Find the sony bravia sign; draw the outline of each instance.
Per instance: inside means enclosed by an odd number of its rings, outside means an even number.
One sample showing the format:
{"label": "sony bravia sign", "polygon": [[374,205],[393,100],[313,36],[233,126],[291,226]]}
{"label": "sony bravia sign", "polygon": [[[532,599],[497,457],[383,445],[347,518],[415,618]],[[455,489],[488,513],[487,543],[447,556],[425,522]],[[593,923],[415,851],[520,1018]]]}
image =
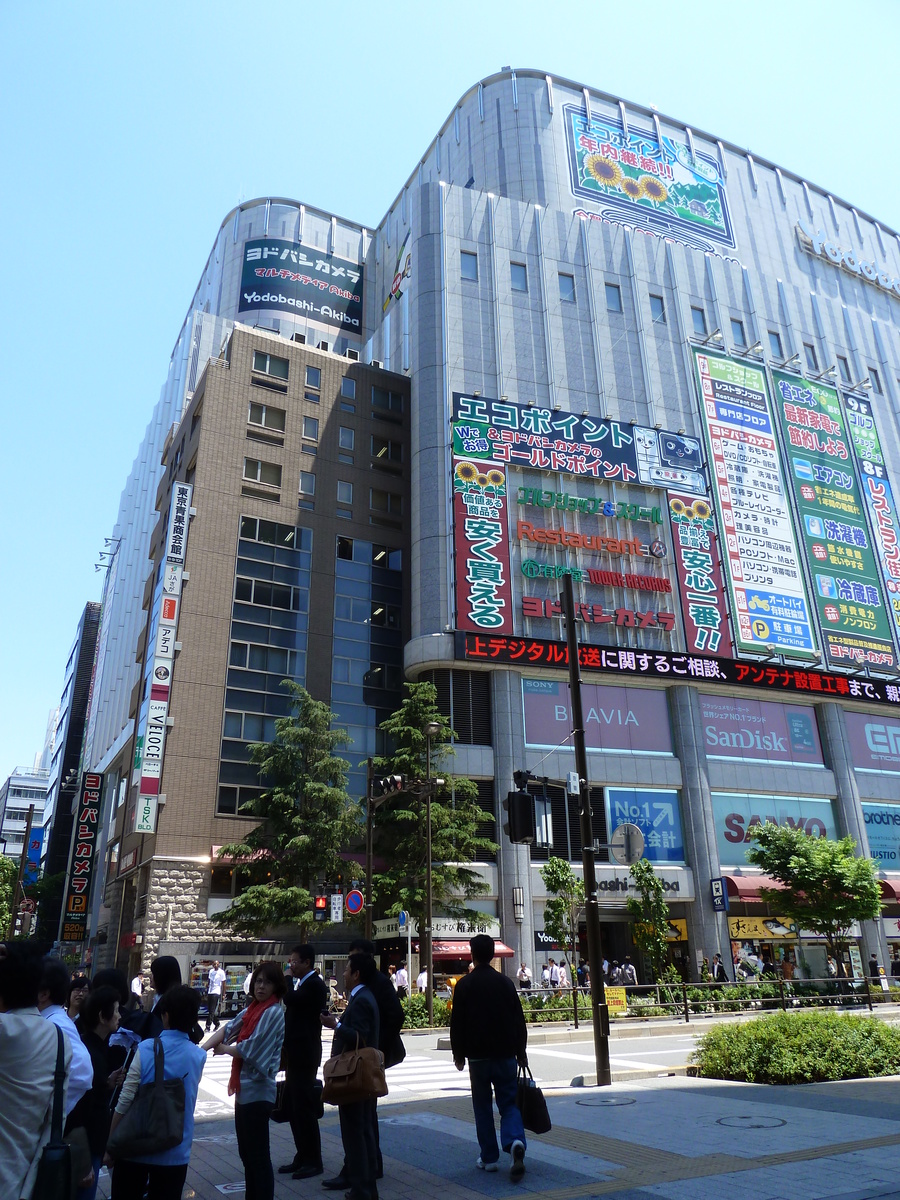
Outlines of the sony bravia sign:
{"label": "sony bravia sign", "polygon": [[802,218],[796,225],[802,248],[817,256],[824,258],[850,272],[863,278],[896,297],[900,298],[900,277],[893,277],[879,265],[861,257],[852,250],[845,249],[832,242],[824,231],[816,229]]}

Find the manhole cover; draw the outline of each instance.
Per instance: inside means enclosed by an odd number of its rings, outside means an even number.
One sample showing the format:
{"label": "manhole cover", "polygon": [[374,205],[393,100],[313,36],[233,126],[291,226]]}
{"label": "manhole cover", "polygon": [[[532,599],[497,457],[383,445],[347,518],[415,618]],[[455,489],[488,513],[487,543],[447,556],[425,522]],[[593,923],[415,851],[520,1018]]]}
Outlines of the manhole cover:
{"label": "manhole cover", "polygon": [[636,1102],[634,1098],[610,1096],[612,1097],[594,1097],[577,1100],[576,1103],[583,1106],[622,1106],[631,1105]]}
{"label": "manhole cover", "polygon": [[746,1129],[774,1128],[786,1125],[786,1121],[778,1118],[755,1115],[751,1116],[731,1116],[718,1119],[717,1123],[723,1126]]}

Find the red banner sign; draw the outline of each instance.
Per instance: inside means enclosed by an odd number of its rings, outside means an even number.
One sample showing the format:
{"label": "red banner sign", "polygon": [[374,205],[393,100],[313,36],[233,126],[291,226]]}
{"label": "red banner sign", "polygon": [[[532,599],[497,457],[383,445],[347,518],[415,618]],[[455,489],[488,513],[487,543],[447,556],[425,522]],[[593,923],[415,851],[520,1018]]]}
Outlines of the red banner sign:
{"label": "red banner sign", "polygon": [[507,481],[505,469],[478,461],[458,460],[455,464],[453,479],[456,588],[456,628],[477,632],[512,633],[513,620],[507,516]]}
{"label": "red banner sign", "polygon": [[725,603],[725,596],[715,527],[710,504],[705,499],[669,492],[668,502],[687,650],[692,653],[702,653],[733,657],[733,648]]}

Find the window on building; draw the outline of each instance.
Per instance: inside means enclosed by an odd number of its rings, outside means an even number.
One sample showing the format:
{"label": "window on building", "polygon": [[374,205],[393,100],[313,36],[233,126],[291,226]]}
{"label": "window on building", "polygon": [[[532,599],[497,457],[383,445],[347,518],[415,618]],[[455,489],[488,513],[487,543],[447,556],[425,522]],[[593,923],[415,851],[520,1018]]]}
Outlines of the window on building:
{"label": "window on building", "polygon": [[883,391],[878,370],[873,367],[868,367],[867,372],[872,383],[874,392],[879,395],[883,394]]}
{"label": "window on building", "polygon": [[375,511],[397,516],[402,515],[402,496],[380,489],[372,488],[370,492],[370,508]]}
{"label": "window on building", "polygon": [[301,495],[311,497],[315,495],[316,478],[315,473],[301,471],[300,476],[299,491]]}
{"label": "window on building", "polygon": [[345,398],[350,399],[355,399],[356,393],[356,383],[355,379],[348,377],[342,377],[341,384],[340,395]]}
{"label": "window on building", "polygon": [[803,343],[803,346],[807,367],[810,371],[818,371],[818,361],[815,346],[811,343]]}
{"label": "window on building", "polygon": [[352,504],[353,496],[353,487],[352,483],[345,481],[337,481],[337,502],[343,504]]}
{"label": "window on building", "polygon": [[520,263],[510,262],[510,282],[512,291],[528,292],[527,277],[527,270],[525,265]]}
{"label": "window on building", "polygon": [[558,275],[560,300],[564,302],[572,303],[576,303],[575,281],[574,276],[570,274],[560,272]]}
{"label": "window on building", "polygon": [[302,434],[303,438],[313,441],[318,441],[318,436],[319,422],[317,417],[303,416]]}
{"label": "window on building", "polygon": [[770,329],[767,333],[769,343],[770,355],[780,360],[784,358],[781,337],[779,333]]}
{"label": "window on building", "polygon": [[843,383],[848,384],[852,382],[850,371],[849,361],[846,356],[838,355],[836,360],[839,370],[840,378]]}
{"label": "window on building", "polygon": [[304,398],[308,403],[319,404],[320,402],[320,396],[317,392],[306,391],[304,394]]}
{"label": "window on building", "polygon": [[736,318],[730,318],[730,324],[732,341],[735,346],[741,348],[747,345],[746,341],[743,321]]}
{"label": "window on building", "polygon": [[704,338],[708,334],[706,318],[704,308],[697,306],[691,306],[691,310],[692,325],[694,336]]}
{"label": "window on building", "polygon": [[658,295],[650,294],[649,298],[650,304],[651,318],[654,323],[666,323],[666,315],[663,295]]}
{"label": "window on building", "polygon": [[281,487],[282,471],[282,465],[249,458],[244,458],[244,465],[243,478],[255,482]]}
{"label": "window on building", "polygon": [[339,447],[343,449],[353,451],[355,444],[355,432],[352,428],[340,426],[339,429]]}
{"label": "window on building", "polygon": [[608,311],[620,313],[623,311],[622,306],[621,291],[620,286],[606,282],[605,287],[606,306]]}
{"label": "window on building", "polygon": [[288,360],[259,350],[253,350],[253,370],[285,381],[288,377],[289,364]]}
{"label": "window on building", "polygon": [[373,385],[371,402],[374,409],[395,414],[402,414],[403,408],[402,396],[386,389]]}
{"label": "window on building", "polygon": [[268,429],[284,432],[286,419],[286,414],[284,410],[262,404],[251,402],[249,406],[248,423],[261,426]]}
{"label": "window on building", "polygon": [[477,254],[472,252],[464,251],[460,251],[460,268],[461,278],[465,280],[478,281],[478,267]]}
{"label": "window on building", "polygon": [[308,365],[306,368],[306,386],[312,388],[321,389],[321,369],[313,366]]}
{"label": "window on building", "polygon": [[402,443],[390,440],[374,434],[371,438],[371,457],[395,463],[401,463],[403,459],[403,450]]}

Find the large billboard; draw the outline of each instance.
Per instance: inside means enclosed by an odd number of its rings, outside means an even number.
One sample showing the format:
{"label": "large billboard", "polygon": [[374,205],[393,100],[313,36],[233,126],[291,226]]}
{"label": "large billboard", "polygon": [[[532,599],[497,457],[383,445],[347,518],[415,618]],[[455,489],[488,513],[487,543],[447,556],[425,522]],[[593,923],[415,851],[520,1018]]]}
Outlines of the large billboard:
{"label": "large billboard", "polygon": [[[639,754],[672,754],[673,750],[665,691],[660,690],[585,684],[582,689],[582,698],[586,749],[590,751],[623,752]],[[560,681],[524,678],[522,686],[526,745],[554,749],[566,745],[572,726],[569,685]]]}
{"label": "large billboard", "polygon": [[861,806],[864,819],[871,857],[886,871],[896,871],[900,862],[900,804],[876,804],[863,802]]}
{"label": "large billboard", "polygon": [[631,123],[626,127],[619,121],[600,112],[587,113],[582,106],[566,105],[563,110],[568,143],[572,190],[577,197],[598,204],[616,220],[649,227],[655,232],[697,245],[709,240],[732,248],[735,244],[728,211],[724,178],[715,159],[693,149],[690,145]]}
{"label": "large billboard", "polygon": [[845,399],[848,428],[860,471],[861,486],[875,541],[889,603],[891,623],[896,637],[900,631],[900,543],[898,539],[898,525],[897,508],[888,474],[872,405],[868,401],[847,395]]}
{"label": "large billboard", "polygon": [[91,885],[95,865],[96,849],[99,836],[101,798],[103,779],[101,774],[87,772],[82,775],[81,788],[73,825],[73,837],[64,907],[61,935],[62,942],[81,942],[85,937]]}
{"label": "large billboard", "polygon": [[822,766],[823,761],[814,708],[702,693],[699,697],[706,753],[709,758],[747,762],[790,763],[795,765]]}
{"label": "large billboard", "polygon": [[713,792],[711,796],[719,859],[721,866],[740,866],[746,864],[746,855],[754,839],[753,828],[768,822],[781,826],[799,829],[810,835],[836,839],[838,835],[831,801],[827,799]]}
{"label": "large billboard", "polygon": [[801,539],[809,569],[826,663],[845,666],[866,663],[881,667],[894,667],[896,660],[891,634],[891,622],[865,517],[865,506],[851,450],[843,409],[837,391],[823,384],[774,371],[775,405],[783,436],[787,474],[795,502]]}
{"label": "large billboard", "polygon": [[720,544],[717,536],[711,503],[704,499],[668,492],[668,506],[683,618],[686,648],[692,653],[698,652],[733,657],[733,648],[721,570]]}
{"label": "large billboard", "polygon": [[238,312],[273,310],[285,312],[358,333],[362,327],[362,305],[363,271],[362,266],[329,253],[276,237],[247,240],[244,247]]}
{"label": "large billboard", "polygon": [[644,835],[644,858],[654,863],[684,863],[685,857],[680,808],[680,794],[675,790],[616,788],[606,788],[607,826],[610,833],[625,821],[637,825]]}
{"label": "large billboard", "polygon": [[701,399],[701,421],[709,452],[714,498],[721,516],[725,546],[724,563],[727,577],[737,649],[759,654],[769,648],[786,656],[817,658],[817,645],[779,453],[764,369],[695,349],[695,363]]}
{"label": "large billboard", "polygon": [[457,627],[464,630],[511,632],[514,626],[510,574],[506,472],[505,467],[462,459],[455,463],[453,476]]}
{"label": "large billboard", "polygon": [[900,774],[900,721],[873,715],[853,712],[845,710],[844,717],[850,744],[851,758],[856,769],[869,772]]}

